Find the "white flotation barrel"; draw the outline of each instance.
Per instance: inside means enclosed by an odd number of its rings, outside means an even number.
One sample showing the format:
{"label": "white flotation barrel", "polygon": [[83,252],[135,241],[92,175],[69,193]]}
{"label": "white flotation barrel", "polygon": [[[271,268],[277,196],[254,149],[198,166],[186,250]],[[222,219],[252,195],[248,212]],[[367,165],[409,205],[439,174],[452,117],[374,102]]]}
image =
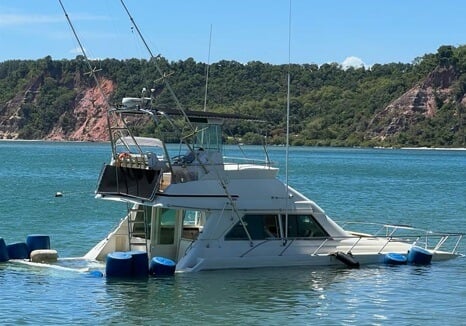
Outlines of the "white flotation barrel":
{"label": "white flotation barrel", "polygon": [[33,235],[28,235],[26,239],[26,243],[28,247],[30,252],[34,251],[35,250],[42,250],[42,249],[46,250],[50,249],[50,238],[48,235],[38,234],[31,234]]}
{"label": "white flotation barrel", "polygon": [[416,246],[412,246],[410,250],[408,251],[408,255],[407,259],[410,264],[421,265],[426,265],[431,263],[432,258],[432,254],[429,250]]}
{"label": "white flotation barrel", "polygon": [[9,260],[9,257],[7,247],[5,242],[3,238],[0,238],[0,262],[5,262]]}
{"label": "white flotation barrel", "polygon": [[153,257],[151,260],[149,270],[149,274],[153,276],[169,276],[174,275],[176,267],[176,266],[175,262],[167,258],[161,257]]}
{"label": "white flotation barrel", "polygon": [[132,258],[132,269],[131,276],[136,277],[146,277],[148,276],[149,268],[148,253],[144,251],[138,251],[134,250],[136,251],[130,251],[129,254],[131,254]]}
{"label": "white flotation barrel", "polygon": [[28,259],[29,257],[30,251],[28,245],[24,242],[16,242],[7,245],[8,254],[10,259]]}
{"label": "white flotation barrel", "polygon": [[56,262],[58,258],[58,254],[56,250],[50,249],[39,249],[31,251],[30,256],[30,261],[32,262],[41,263],[45,263]]}
{"label": "white flotation barrel", "polygon": [[406,255],[401,254],[397,253],[386,253],[384,257],[384,262],[385,264],[394,265],[402,265],[407,263],[407,259]]}
{"label": "white flotation barrel", "polygon": [[112,252],[107,255],[106,262],[106,271],[105,273],[107,277],[117,277],[126,278],[131,276],[132,270],[132,255],[128,252]]}

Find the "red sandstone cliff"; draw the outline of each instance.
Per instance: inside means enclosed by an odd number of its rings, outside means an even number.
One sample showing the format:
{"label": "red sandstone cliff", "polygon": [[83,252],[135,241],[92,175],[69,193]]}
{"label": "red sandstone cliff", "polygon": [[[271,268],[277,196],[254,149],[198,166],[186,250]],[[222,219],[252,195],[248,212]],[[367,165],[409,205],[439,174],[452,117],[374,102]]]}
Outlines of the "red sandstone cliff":
{"label": "red sandstone cliff", "polygon": [[44,138],[46,140],[94,141],[104,141],[108,140],[107,118],[106,114],[108,107],[104,96],[108,99],[115,89],[115,85],[111,80],[105,79],[100,79],[100,84],[102,92],[96,87],[85,89],[78,95],[79,100],[71,113],[76,117],[77,121],[75,128],[71,133],[65,133],[61,127],[56,127]]}
{"label": "red sandstone cliff", "polygon": [[450,66],[435,69],[423,82],[415,86],[393,101],[381,111],[373,117],[368,127],[368,132],[370,132],[372,137],[378,138],[382,140],[395,134],[401,131],[407,130],[409,126],[415,124],[417,120],[423,117],[429,118],[435,116],[438,109],[438,103],[447,103],[453,101],[452,92],[452,87],[458,76],[454,68]]}

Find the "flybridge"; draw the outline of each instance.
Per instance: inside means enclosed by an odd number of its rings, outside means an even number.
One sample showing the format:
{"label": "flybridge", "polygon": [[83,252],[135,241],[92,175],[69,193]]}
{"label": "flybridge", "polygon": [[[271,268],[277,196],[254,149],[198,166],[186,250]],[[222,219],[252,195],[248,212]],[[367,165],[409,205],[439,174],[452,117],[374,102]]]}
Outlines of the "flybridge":
{"label": "flybridge", "polygon": [[[130,201],[142,202],[154,200],[157,195],[163,192],[168,185],[196,180],[208,172],[206,166],[223,166],[222,147],[222,126],[224,119],[238,119],[242,116],[227,114],[197,111],[180,111],[175,109],[161,110],[151,108],[151,98],[123,98],[121,106],[110,109],[108,113],[109,131],[113,154],[110,164],[106,164],[101,172],[96,193],[102,197]],[[164,142],[159,139],[140,137],[134,136],[128,124],[135,122],[130,116],[145,114],[152,116],[158,127],[162,118],[168,120],[169,125],[181,135],[182,130],[177,127],[173,117],[182,117],[188,120],[191,128],[186,136],[180,136],[179,140],[186,145],[185,154],[170,157]],[[169,135],[162,131],[163,140]]]}

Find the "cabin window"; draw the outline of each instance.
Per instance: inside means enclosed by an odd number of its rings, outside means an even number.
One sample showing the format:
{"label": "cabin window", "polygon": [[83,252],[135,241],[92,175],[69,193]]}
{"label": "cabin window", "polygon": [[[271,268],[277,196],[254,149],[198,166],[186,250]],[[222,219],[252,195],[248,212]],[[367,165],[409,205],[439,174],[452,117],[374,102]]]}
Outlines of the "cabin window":
{"label": "cabin window", "polygon": [[199,226],[201,223],[202,216],[201,211],[193,210],[186,210],[184,211],[183,220],[183,225],[186,226]]}
{"label": "cabin window", "polygon": [[224,240],[248,240],[248,237],[244,229],[245,225],[250,235],[252,240],[263,240],[263,239],[279,237],[278,216],[271,214],[246,214],[242,219],[244,223],[244,227],[241,221],[238,221],[226,235]]}
{"label": "cabin window", "polygon": [[160,216],[160,233],[158,239],[158,244],[173,244],[174,242],[175,224],[175,220],[176,210],[166,209],[162,209]]}
{"label": "cabin window", "polygon": [[[324,237],[328,236],[324,229],[316,222],[312,215],[288,215],[288,237],[291,238],[298,237],[296,238],[317,237]],[[284,227],[286,224],[286,216],[282,214],[282,223]]]}
{"label": "cabin window", "polygon": [[185,210],[183,216],[183,223],[182,238],[187,239],[193,240],[197,239],[197,238],[202,227],[203,221],[203,215],[201,211],[191,210]]}
{"label": "cabin window", "polygon": [[221,125],[217,124],[209,124],[197,123],[196,125],[201,132],[196,133],[194,141],[195,147],[199,148],[203,148],[205,150],[222,151],[222,132]]}
{"label": "cabin window", "polygon": [[[250,235],[252,240],[259,240],[276,238],[280,238],[280,229],[278,216],[273,214],[246,214],[242,219]],[[328,235],[324,229],[317,223],[312,215],[290,215],[286,216],[281,214],[282,224],[284,228],[287,222],[288,226],[287,238],[300,238],[323,237],[327,237]],[[225,236],[225,240],[248,240],[248,237],[240,220],[238,221]]]}

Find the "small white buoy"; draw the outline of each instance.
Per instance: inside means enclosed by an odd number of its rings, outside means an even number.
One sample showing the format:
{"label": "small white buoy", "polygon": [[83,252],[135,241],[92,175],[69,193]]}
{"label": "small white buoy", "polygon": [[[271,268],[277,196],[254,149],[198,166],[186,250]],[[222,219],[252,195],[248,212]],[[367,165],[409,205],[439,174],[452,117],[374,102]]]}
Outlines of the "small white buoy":
{"label": "small white buoy", "polygon": [[62,197],[63,195],[63,193],[61,192],[56,192],[55,195],[55,197]]}

